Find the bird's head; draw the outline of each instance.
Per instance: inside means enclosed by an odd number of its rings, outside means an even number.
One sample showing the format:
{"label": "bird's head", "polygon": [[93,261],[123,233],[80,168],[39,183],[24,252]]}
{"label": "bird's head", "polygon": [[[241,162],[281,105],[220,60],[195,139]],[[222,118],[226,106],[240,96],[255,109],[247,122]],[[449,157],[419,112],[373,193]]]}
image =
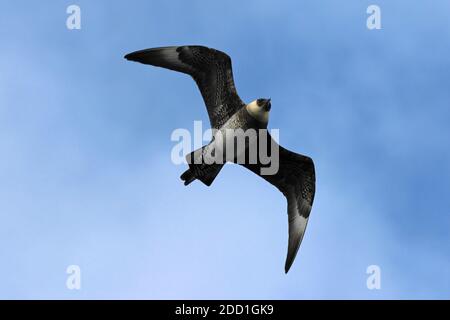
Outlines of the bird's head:
{"label": "bird's head", "polygon": [[248,104],[246,108],[250,115],[259,121],[263,123],[267,123],[269,118],[269,112],[271,108],[271,99],[260,98],[260,99],[255,100]]}
{"label": "bird's head", "polygon": [[257,106],[261,108],[265,111],[270,111],[271,107],[271,101],[270,97],[269,99],[259,98],[261,99],[257,99],[256,102]]}

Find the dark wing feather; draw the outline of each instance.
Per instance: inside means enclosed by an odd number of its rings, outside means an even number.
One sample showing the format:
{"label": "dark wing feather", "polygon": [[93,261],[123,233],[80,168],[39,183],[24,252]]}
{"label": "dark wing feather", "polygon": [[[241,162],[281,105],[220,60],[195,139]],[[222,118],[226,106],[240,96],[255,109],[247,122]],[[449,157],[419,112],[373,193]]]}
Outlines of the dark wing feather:
{"label": "dark wing feather", "polygon": [[307,224],[313,203],[315,192],[315,173],[314,164],[311,158],[290,151],[278,145],[267,132],[265,139],[267,139],[267,146],[266,150],[270,150],[270,143],[274,143],[279,149],[279,168],[277,173],[273,175],[262,175],[260,169],[268,165],[262,165],[259,161],[255,164],[241,164],[245,167],[261,177],[279,189],[287,198],[289,229],[288,251],[285,265],[285,272],[287,273],[291,266],[295,258],[303,237]]}
{"label": "dark wing feather", "polygon": [[228,55],[220,51],[202,46],[180,46],[178,47],[165,47],[148,49],[134,52],[126,55],[126,59],[142,63],[165,68],[189,74],[196,81],[206,105],[212,128],[219,128],[239,109],[244,105],[236,91],[233,78],[231,60]]}

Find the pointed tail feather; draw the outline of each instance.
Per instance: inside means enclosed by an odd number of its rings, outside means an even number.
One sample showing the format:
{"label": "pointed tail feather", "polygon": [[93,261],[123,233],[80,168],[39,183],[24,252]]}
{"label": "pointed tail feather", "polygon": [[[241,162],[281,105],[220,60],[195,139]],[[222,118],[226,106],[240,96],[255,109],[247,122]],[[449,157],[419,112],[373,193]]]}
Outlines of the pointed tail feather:
{"label": "pointed tail feather", "polygon": [[209,187],[215,179],[222,168],[224,164],[207,164],[197,158],[202,157],[203,151],[206,146],[203,146],[202,148],[194,151],[187,155],[186,158],[189,165],[189,169],[182,174],[180,178],[183,180],[185,185],[189,184],[196,179],[200,180],[203,183]]}
{"label": "pointed tail feather", "polygon": [[190,169],[188,169],[180,176],[181,180],[185,181],[184,182],[185,187],[195,180],[197,179]]}

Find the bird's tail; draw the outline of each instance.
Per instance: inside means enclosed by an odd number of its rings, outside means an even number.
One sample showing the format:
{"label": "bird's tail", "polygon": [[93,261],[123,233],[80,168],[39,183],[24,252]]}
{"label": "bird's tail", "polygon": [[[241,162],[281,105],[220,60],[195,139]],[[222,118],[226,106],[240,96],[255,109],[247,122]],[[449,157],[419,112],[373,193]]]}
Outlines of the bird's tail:
{"label": "bird's tail", "polygon": [[183,173],[180,177],[184,182],[185,186],[189,184],[196,179],[200,180],[203,183],[208,186],[210,186],[222,168],[224,164],[217,164],[215,163],[211,164],[207,164],[202,161],[200,161],[203,154],[204,148],[207,146],[203,146],[203,147],[199,149],[192,152],[186,156],[187,161],[189,165],[189,169]]}

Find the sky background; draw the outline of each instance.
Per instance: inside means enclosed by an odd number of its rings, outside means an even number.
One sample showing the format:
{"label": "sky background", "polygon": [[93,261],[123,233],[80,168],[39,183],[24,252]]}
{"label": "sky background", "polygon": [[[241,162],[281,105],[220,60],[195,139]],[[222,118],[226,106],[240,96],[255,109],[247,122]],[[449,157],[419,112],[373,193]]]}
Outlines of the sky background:
{"label": "sky background", "polygon": [[[232,4],[222,1],[53,1],[45,3],[1,0],[0,23],[1,52],[0,67],[0,299],[91,299],[95,298],[140,299],[349,299],[450,298],[450,38],[449,1],[363,0],[241,1]],[[197,181],[186,188],[178,178],[186,166],[172,164],[170,156],[175,143],[169,139],[175,128],[193,129],[194,119],[209,123],[200,93],[188,75],[128,62],[122,56],[128,52],[156,46],[200,44],[226,51],[232,58],[235,80],[241,98],[248,102],[260,97],[272,97],[270,128],[279,128],[281,145],[314,158],[317,180],[315,201],[303,243],[288,275],[283,274],[287,243],[286,200],[275,188],[242,167],[227,164],[210,189]],[[367,30],[367,8],[371,3],[381,6],[382,30]],[[81,7],[81,30],[66,29],[66,8],[73,3]],[[81,266],[81,290],[68,290],[66,284],[68,265]],[[377,264],[381,269],[381,290],[368,290],[366,267]]]}

